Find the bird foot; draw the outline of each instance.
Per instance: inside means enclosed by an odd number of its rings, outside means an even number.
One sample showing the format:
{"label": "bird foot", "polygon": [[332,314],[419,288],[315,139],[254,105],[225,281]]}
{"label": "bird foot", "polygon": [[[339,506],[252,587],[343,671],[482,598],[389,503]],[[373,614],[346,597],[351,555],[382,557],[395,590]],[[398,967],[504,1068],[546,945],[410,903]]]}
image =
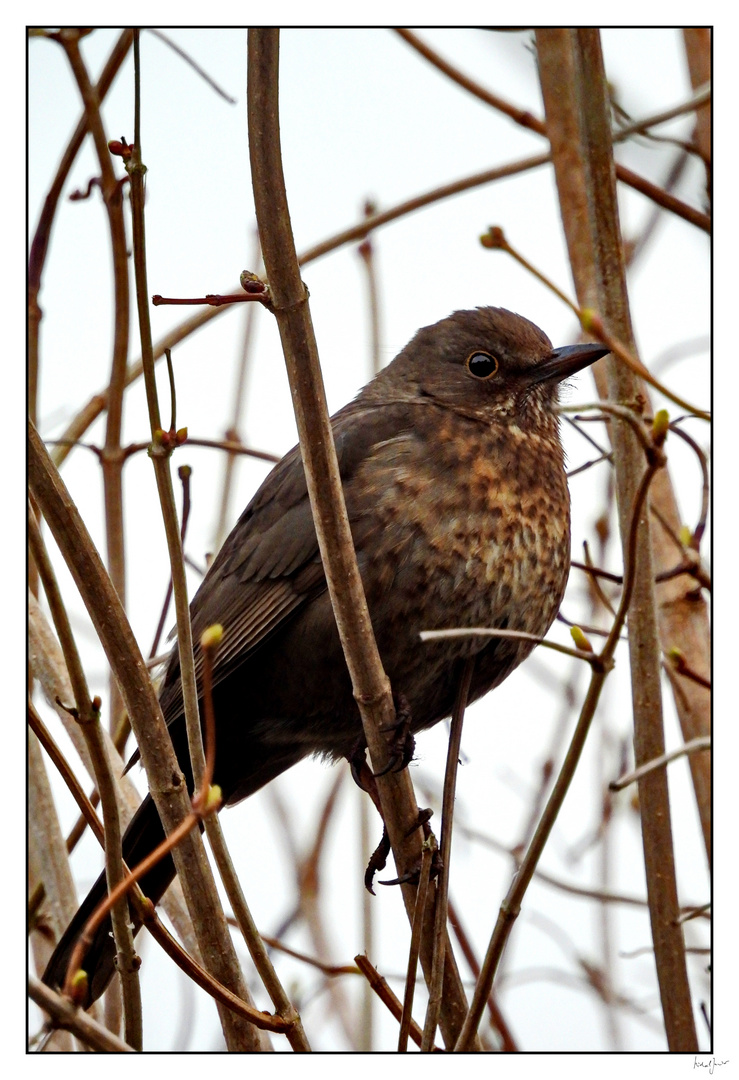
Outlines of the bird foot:
{"label": "bird foot", "polygon": [[380,871],[385,867],[391,847],[386,827],[384,827],[381,840],[378,846],[371,856],[366,869],[364,877],[364,881],[365,887],[370,894],[375,895],[373,884],[375,874]]}
{"label": "bird foot", "polygon": [[409,705],[403,694],[393,694],[396,711],[395,723],[380,729],[384,734],[390,733],[392,737],[389,741],[389,762],[383,769],[373,773],[366,760],[367,744],[363,737],[358,738],[348,757],[352,776],[358,787],[370,796],[381,814],[375,781],[376,777],[386,775],[393,772],[400,772],[410,764],[415,750],[415,740],[410,730],[411,716]]}
{"label": "bird foot", "polygon": [[395,723],[380,729],[383,734],[391,733],[391,737],[388,741],[389,757],[388,764],[381,770],[373,775],[382,776],[390,773],[403,771],[412,761],[415,750],[415,740],[411,732],[411,713],[409,704],[405,696],[401,692],[393,695],[396,712]]}
{"label": "bird foot", "polygon": [[[420,877],[421,865],[420,862],[397,878],[390,880],[383,880],[378,883],[386,886],[399,885],[407,883],[418,884]],[[442,861],[437,848],[433,853],[429,879],[432,880],[438,876],[442,867]]]}
{"label": "bird foot", "polygon": [[[384,827],[380,843],[368,862],[364,880],[365,886],[371,894],[375,895],[373,885],[375,874],[385,868],[391,847],[386,827]],[[417,819],[405,835],[408,837],[419,827],[423,829],[425,839],[432,833],[428,822],[433,813],[430,808],[418,809]],[[418,882],[420,873],[420,861],[417,865],[395,879],[381,881],[378,883],[387,886]],[[441,862],[436,848],[431,868],[431,878],[437,877],[441,866]]]}

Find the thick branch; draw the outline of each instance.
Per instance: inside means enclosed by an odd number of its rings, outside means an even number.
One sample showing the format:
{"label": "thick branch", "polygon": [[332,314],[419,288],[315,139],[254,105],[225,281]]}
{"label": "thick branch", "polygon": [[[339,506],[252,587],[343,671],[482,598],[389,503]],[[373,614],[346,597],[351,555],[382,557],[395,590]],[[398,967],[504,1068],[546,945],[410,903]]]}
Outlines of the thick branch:
{"label": "thick branch", "polygon": [[[616,335],[635,353],[629,313],[617,203],[606,83],[597,31],[544,30],[537,33],[542,88],[564,223],[581,306],[595,307]],[[671,1050],[696,1050],[696,1039],[679,916],[666,774],[664,770],[644,776],[639,788],[650,915],[667,1038]],[[648,510],[645,506],[636,530],[633,572],[634,586],[629,613],[630,658],[637,766],[664,753],[660,675],[660,658]],[[612,433],[622,544],[630,535],[629,510],[644,473],[644,453],[630,426],[617,424]],[[612,358],[606,362],[610,399],[624,404],[635,401],[643,386],[629,368]]]}
{"label": "thick branch", "polygon": [[[247,93],[252,181],[263,256],[284,351],[294,403],[304,468],[320,549],[337,623],[375,772],[381,772],[387,763],[388,749],[380,729],[393,723],[395,714],[389,682],[381,664],[358,571],[344,501],[305,286],[301,281],[291,228],[282,167],[278,113],[278,31],[269,29],[250,29]],[[380,799],[400,877],[421,861],[421,832],[412,828],[417,818],[417,806],[408,772],[377,777]],[[455,1040],[466,1009],[466,1001],[451,950],[447,941],[441,1025],[447,1046]],[[415,886],[403,885],[403,896],[411,920],[415,903]],[[430,977],[431,956],[428,947],[421,956],[425,973]]]}

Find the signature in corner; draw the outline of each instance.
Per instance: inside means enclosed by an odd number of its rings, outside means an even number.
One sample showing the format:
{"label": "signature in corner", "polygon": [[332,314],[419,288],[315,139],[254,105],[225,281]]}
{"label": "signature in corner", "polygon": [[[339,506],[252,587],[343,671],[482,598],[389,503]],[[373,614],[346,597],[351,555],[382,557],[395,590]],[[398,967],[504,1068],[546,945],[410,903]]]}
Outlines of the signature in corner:
{"label": "signature in corner", "polygon": [[694,1059],[694,1063],[693,1068],[707,1068],[709,1072],[709,1075],[713,1075],[714,1069],[723,1065],[728,1064],[728,1059],[718,1060],[713,1055],[707,1060],[701,1060],[696,1056]]}

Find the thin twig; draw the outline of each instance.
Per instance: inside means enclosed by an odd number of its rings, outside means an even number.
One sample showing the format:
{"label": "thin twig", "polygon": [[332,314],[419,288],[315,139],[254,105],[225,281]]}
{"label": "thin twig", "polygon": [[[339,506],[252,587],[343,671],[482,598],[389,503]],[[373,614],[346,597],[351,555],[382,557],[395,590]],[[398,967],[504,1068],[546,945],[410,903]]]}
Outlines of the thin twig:
{"label": "thin twig", "polygon": [[412,1021],[412,1011],[417,974],[417,970],[432,863],[436,849],[435,837],[431,834],[422,844],[422,857],[411,932],[411,937],[402,1012],[398,1040],[398,1053],[406,1052],[409,1033]]}
{"label": "thin twig", "polygon": [[[62,29],[57,37],[65,50],[84,104],[86,121],[94,144],[100,170],[100,186],[107,215],[112,251],[114,294],[114,330],[110,377],[107,394],[108,403],[105,440],[106,454],[102,457],[107,558],[112,581],[125,607],[126,591],[122,468],[124,462],[118,452],[121,444],[126,368],[128,355],[130,307],[127,245],[120,186],[116,178],[100,111],[100,101],[95,86],[91,83],[79,46],[80,30]],[[110,705],[109,716],[110,731],[115,731],[121,709],[120,691],[112,677],[109,682]]]}
{"label": "thin twig", "polygon": [[29,725],[32,730],[64,780],[81,813],[102,848],[105,844],[104,830],[91,801],[87,797],[75,774],[31,701],[28,701],[28,715]]}
{"label": "thin twig", "polygon": [[[322,893],[321,861],[329,833],[329,826],[337,821],[336,809],[339,794],[347,778],[346,770],[338,769],[334,780],[322,801],[312,841],[306,854],[299,853],[296,838],[292,837],[298,904],[297,916],[304,921],[315,955],[327,957],[333,954],[329,938],[334,925],[325,919],[322,909]],[[355,1037],[355,1024],[351,1005],[343,985],[333,978],[326,984],[334,1018],[342,1030],[348,1044],[353,1044]]]}
{"label": "thin twig", "polygon": [[528,641],[571,657],[584,660],[591,664],[597,663],[597,659],[589,652],[580,649],[568,647],[524,631],[502,630],[492,628],[476,627],[469,628],[454,628],[424,631],[419,632],[420,641],[424,642],[472,637],[476,636],[505,639]]}
{"label": "thin twig", "polygon": [[[545,123],[526,110],[521,109],[488,91],[453,66],[411,32],[405,29],[397,29],[397,33],[422,55],[454,81],[483,101],[507,115],[517,123],[541,135],[548,135]],[[617,178],[637,190],[660,205],[705,231],[711,232],[711,221],[707,215],[691,207],[626,167],[615,163]],[[690,104],[685,111],[691,111],[699,106]],[[645,125],[651,121],[642,121]]]}
{"label": "thin twig", "polygon": [[[676,673],[681,675],[707,690],[711,691],[711,683],[710,679],[703,676],[689,665],[684,655],[680,649],[674,647],[667,653],[668,659]],[[703,738],[710,738],[710,736],[703,736]]]}
{"label": "thin twig", "polygon": [[[449,921],[474,979],[478,980],[480,973],[480,966],[468,936],[463,926],[458,912],[450,899],[448,905]],[[519,1048],[497,1002],[495,995],[492,991],[488,998],[487,1004],[491,1023],[499,1035],[501,1042],[501,1049],[505,1052],[517,1052]]]}
{"label": "thin twig", "polygon": [[701,510],[698,522],[692,533],[692,544],[697,552],[705,531],[710,501],[710,490],[707,459],[706,454],[694,439],[675,421],[670,426],[672,431],[692,448],[698,460],[702,476],[702,495]]}
{"label": "thin twig", "polygon": [[[593,900],[605,904],[619,904],[643,908],[647,906],[647,899],[600,889],[580,886],[563,880],[537,868],[535,874],[537,881],[573,896],[587,900]],[[494,839],[494,838],[464,824],[457,826],[463,834],[471,839],[500,853],[517,858],[517,849]],[[691,910],[696,905],[685,905]]]}
{"label": "thin twig", "polygon": [[[256,322],[255,317],[257,309],[252,305],[246,308],[244,312],[242,337],[235,384],[232,396],[232,407],[225,438],[228,442],[243,443],[239,433],[246,399],[247,377],[255,332]],[[221,496],[215,535],[214,551],[218,551],[229,531],[229,507],[237,457],[236,452],[230,452],[225,456]],[[258,234],[255,230],[249,265],[254,266],[261,262]]]}
{"label": "thin twig", "polygon": [[[396,1020],[400,1021],[402,1013],[402,1007],[400,1001],[389,986],[387,982],[377,971],[365,955],[357,955],[354,959],[360,971],[376,994]],[[420,1028],[415,1022],[411,1021],[409,1031],[410,1038],[420,1047],[422,1039],[422,1032]],[[435,1046],[434,1051],[439,1049]]]}
{"label": "thin twig", "polygon": [[[191,506],[190,493],[190,483],[191,471],[188,466],[178,468],[178,475],[182,483],[183,504],[180,531],[181,543],[184,550],[184,545]],[[171,573],[170,575],[162,608],[149,655],[149,664],[156,656],[167,619],[173,588]]]}
{"label": "thin twig", "polygon": [[291,1021],[279,1015],[275,1015],[256,1009],[254,1005],[246,1002],[235,995],[183,949],[158,918],[154,909],[150,907],[150,916],[146,921],[147,929],[167,954],[188,977],[228,1011],[262,1030],[290,1036]]}
{"label": "thin twig", "polygon": [[627,347],[611,330],[597,314],[590,312],[581,312],[581,319],[584,329],[608,347],[610,352],[642,379],[653,387],[669,400],[701,419],[710,421],[710,413],[693,405],[672,391],[652,375],[648,368],[637,358],[634,350]]}
{"label": "thin twig", "polygon": [[615,613],[612,605],[609,599],[602,590],[599,579],[601,575],[592,571],[596,570],[592,563],[587,540],[583,540],[584,555],[586,560],[586,570],[591,571],[590,580],[594,594],[606,610],[613,616]]}
{"label": "thin twig", "polygon": [[75,1005],[67,998],[57,993],[34,977],[29,976],[29,997],[51,1017],[55,1026],[71,1032],[94,1050],[113,1053],[128,1052],[136,1053],[135,1049],[100,1024],[79,1007]]}
{"label": "thin twig", "polygon": [[476,657],[472,656],[465,661],[460,677],[451,723],[443,792],[440,858],[440,872],[436,882],[434,917],[434,928],[431,978],[429,982],[429,996],[421,1050],[427,1052],[433,1047],[441,1004],[444,968],[452,834],[457,772],[459,760],[463,724]]}
{"label": "thin twig", "polygon": [[670,762],[684,756],[700,750],[710,750],[711,744],[711,737],[699,737],[677,749],[666,753],[642,765],[638,768],[610,783],[608,788],[612,791],[619,791],[642,778],[652,771],[663,767]]}
{"label": "thin twig", "polygon": [[707,903],[696,907],[682,913],[679,917],[679,923],[683,924],[694,919],[708,916],[712,906],[711,903]]}
{"label": "thin twig", "polygon": [[[359,245],[357,250],[366,271],[367,293],[367,300],[370,328],[371,354],[371,371],[374,376],[381,370],[380,317],[376,265],[372,240],[368,234]],[[377,212],[373,201],[367,200],[364,209],[366,217],[371,217]]]}
{"label": "thin twig", "polygon": [[148,32],[158,38],[163,42],[186,62],[216,93],[230,104],[237,105],[237,100],[229,95],[226,91],[222,89],[212,77],[183,49],[174,42],[168,35],[164,34],[161,30],[149,27]]}
{"label": "thin twig", "polygon": [[597,313],[590,309],[581,309],[546,275],[538,269],[508,242],[502,229],[496,226],[490,226],[488,230],[480,239],[484,247],[504,251],[513,258],[533,276],[544,284],[574,312],[585,331],[595,337],[609,348],[610,352],[667,398],[701,419],[710,420],[710,414],[691,404],[676,394],[656,378],[635,354],[634,350],[629,348],[610,330]]}
{"label": "thin twig", "polygon": [[[259,975],[279,1015],[286,1025],[285,1034],[294,1051],[310,1051],[310,1046],[299,1015],[284,989],[265,947],[265,943],[302,960],[306,963],[314,963],[329,975],[346,974],[348,968],[335,966],[323,965],[291,950],[270,938],[260,935],[246,901],[227,849],[209,827],[207,836],[234,915],[234,919],[240,930]],[[211,820],[220,827],[217,817]]]}
{"label": "thin twig", "polygon": [[[39,335],[39,329],[42,315],[38,300],[53,222],[61,192],[88,130],[87,116],[84,112],[66,148],[56,174],[46,196],[30,249],[28,281],[29,325],[29,411],[32,421],[36,422]],[[126,29],[121,34],[112,50],[94,90],[98,101],[102,103],[131,46],[133,35],[132,30]]]}
{"label": "thin twig", "polygon": [[[190,760],[195,788],[203,792],[206,767],[200,721],[187,587],[180,534],[169,467],[169,452],[157,438],[162,426],[157,394],[148,303],[144,203],[144,174],[141,141],[139,35],[134,31],[134,144],[130,162],[127,167],[130,178],[136,296],[147,402],[153,443],[151,456],[157,484],[169,553],[177,618],[180,677]],[[183,886],[204,956],[209,958],[206,965],[216,979],[248,1004],[252,1004],[222,909],[200,837],[196,830],[193,837],[200,868],[197,895],[194,889],[195,882],[183,880]],[[221,1020],[227,1044],[231,1050],[256,1050],[262,1048],[258,1032],[230,1010],[221,1010]]]}

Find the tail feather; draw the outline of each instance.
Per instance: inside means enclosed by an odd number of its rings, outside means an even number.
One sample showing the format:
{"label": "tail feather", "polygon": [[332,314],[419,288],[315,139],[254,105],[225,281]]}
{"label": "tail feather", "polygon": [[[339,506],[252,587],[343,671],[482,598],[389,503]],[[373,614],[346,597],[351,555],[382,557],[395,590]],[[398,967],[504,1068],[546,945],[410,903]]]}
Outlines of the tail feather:
{"label": "tail feather", "polygon": [[[301,745],[272,746],[253,739],[244,738],[239,730],[230,729],[224,734],[231,735],[230,741],[220,738],[215,778],[222,790],[224,804],[231,805],[252,794],[305,756],[307,748]],[[74,946],[90,916],[107,894],[107,884],[104,872],[96,882],[57,945],[43,976],[43,982],[55,989],[63,986]],[[80,965],[89,975],[85,1008],[102,995],[115,972],[116,947],[112,934],[111,920],[107,917],[98,929]],[[131,869],[146,858],[164,838],[164,831],[154,802],[148,794],[132,819],[123,838],[123,857]],[[175,870],[172,857],[168,855],[160,861],[139,883],[144,894],[155,904],[159,902],[174,878]],[[171,729],[180,762],[187,762],[184,723]],[[140,929],[140,923],[133,912],[134,934]],[[190,791],[191,779],[187,768],[185,773]]]}

